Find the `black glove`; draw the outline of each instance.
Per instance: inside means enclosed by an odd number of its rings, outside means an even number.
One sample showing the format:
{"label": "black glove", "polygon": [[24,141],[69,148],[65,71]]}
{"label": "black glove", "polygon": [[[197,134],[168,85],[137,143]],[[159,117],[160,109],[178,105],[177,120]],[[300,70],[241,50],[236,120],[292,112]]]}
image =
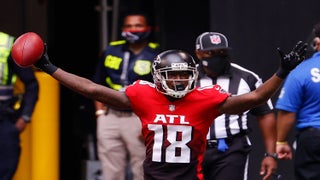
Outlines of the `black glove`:
{"label": "black glove", "polygon": [[51,75],[52,74],[58,69],[57,67],[50,62],[49,57],[47,53],[47,46],[48,45],[44,44],[44,52],[41,58],[41,59],[38,60],[34,65],[34,66],[43,71]]}
{"label": "black glove", "polygon": [[307,43],[303,43],[302,41],[299,41],[293,49],[292,51],[285,55],[279,47],[278,46],[277,50],[281,59],[281,64],[279,68],[276,73],[277,76],[284,79],[290,72],[292,70],[304,60],[307,50]]}

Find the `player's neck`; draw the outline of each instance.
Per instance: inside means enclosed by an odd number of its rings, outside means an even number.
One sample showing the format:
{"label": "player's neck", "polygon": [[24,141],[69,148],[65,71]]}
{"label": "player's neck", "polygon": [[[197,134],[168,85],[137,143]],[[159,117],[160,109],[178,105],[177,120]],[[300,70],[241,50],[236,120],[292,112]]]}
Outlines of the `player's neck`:
{"label": "player's neck", "polygon": [[180,98],[175,98],[171,96],[167,96],[166,94],[166,98],[171,102],[173,102],[179,99]]}

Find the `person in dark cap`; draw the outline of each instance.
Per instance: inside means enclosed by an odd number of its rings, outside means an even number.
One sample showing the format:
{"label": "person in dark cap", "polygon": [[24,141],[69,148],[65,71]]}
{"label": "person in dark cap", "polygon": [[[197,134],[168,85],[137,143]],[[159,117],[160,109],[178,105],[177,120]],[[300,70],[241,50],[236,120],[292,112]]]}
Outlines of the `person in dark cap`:
{"label": "person in dark cap", "polygon": [[[313,31],[314,38],[313,39],[313,46],[314,52],[312,56],[301,63],[301,66],[290,73],[283,86],[275,106],[278,112],[277,115],[277,134],[276,151],[279,155],[279,159],[292,159],[294,154],[294,168],[295,179],[303,180],[320,179],[320,129],[320,58],[320,22],[314,26]],[[293,155],[290,144],[287,139],[289,137],[289,133],[294,126],[297,133],[295,140],[296,147],[295,152]]]}
{"label": "person in dark cap", "polygon": [[[248,134],[250,131],[248,117],[248,112],[257,117],[264,140],[265,149],[265,153],[261,163],[261,173],[263,179],[267,179],[277,170],[277,157],[275,152],[276,130],[276,126],[275,115],[273,111],[273,107],[270,98],[266,103],[250,110],[237,115],[221,115],[214,120],[207,135],[207,146],[204,157],[203,168],[204,176],[206,180],[225,179],[240,180],[247,179],[248,171],[249,154],[252,148]],[[252,91],[258,88],[262,83],[261,78],[254,72],[231,62],[231,55],[228,40],[225,35],[217,32],[205,32],[197,37],[195,47],[195,54],[200,61],[199,70],[200,74],[198,83],[202,87],[214,84],[219,84],[225,90],[234,95],[238,95]]]}

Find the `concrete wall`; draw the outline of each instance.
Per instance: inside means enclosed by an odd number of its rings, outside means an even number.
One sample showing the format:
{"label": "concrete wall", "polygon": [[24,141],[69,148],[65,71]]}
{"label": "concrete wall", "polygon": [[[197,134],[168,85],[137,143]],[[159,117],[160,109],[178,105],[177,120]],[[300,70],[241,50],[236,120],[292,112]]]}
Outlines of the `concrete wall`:
{"label": "concrete wall", "polygon": [[0,23],[0,30],[13,35],[17,37],[23,33],[29,31],[33,31],[38,33],[45,41],[47,34],[47,0],[37,0],[33,1],[21,0],[1,0]]}

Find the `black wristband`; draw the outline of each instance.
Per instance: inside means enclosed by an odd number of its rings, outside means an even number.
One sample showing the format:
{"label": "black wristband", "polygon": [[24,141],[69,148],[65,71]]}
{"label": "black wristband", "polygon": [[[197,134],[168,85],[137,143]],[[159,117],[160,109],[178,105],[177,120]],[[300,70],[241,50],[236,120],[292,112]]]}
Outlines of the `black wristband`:
{"label": "black wristband", "polygon": [[51,75],[58,69],[55,65],[51,64],[47,64],[43,65],[40,69],[45,72]]}
{"label": "black wristband", "polygon": [[286,70],[280,67],[279,68],[276,72],[276,75],[280,78],[285,79],[290,72],[289,70]]}
{"label": "black wristband", "polygon": [[266,153],[265,152],[264,157],[271,157],[276,160],[278,160],[278,154],[276,153]]}
{"label": "black wristband", "polygon": [[58,68],[50,62],[48,55],[45,53],[41,58],[39,61],[34,64],[35,66],[36,67],[41,70],[51,75],[55,72]]}

